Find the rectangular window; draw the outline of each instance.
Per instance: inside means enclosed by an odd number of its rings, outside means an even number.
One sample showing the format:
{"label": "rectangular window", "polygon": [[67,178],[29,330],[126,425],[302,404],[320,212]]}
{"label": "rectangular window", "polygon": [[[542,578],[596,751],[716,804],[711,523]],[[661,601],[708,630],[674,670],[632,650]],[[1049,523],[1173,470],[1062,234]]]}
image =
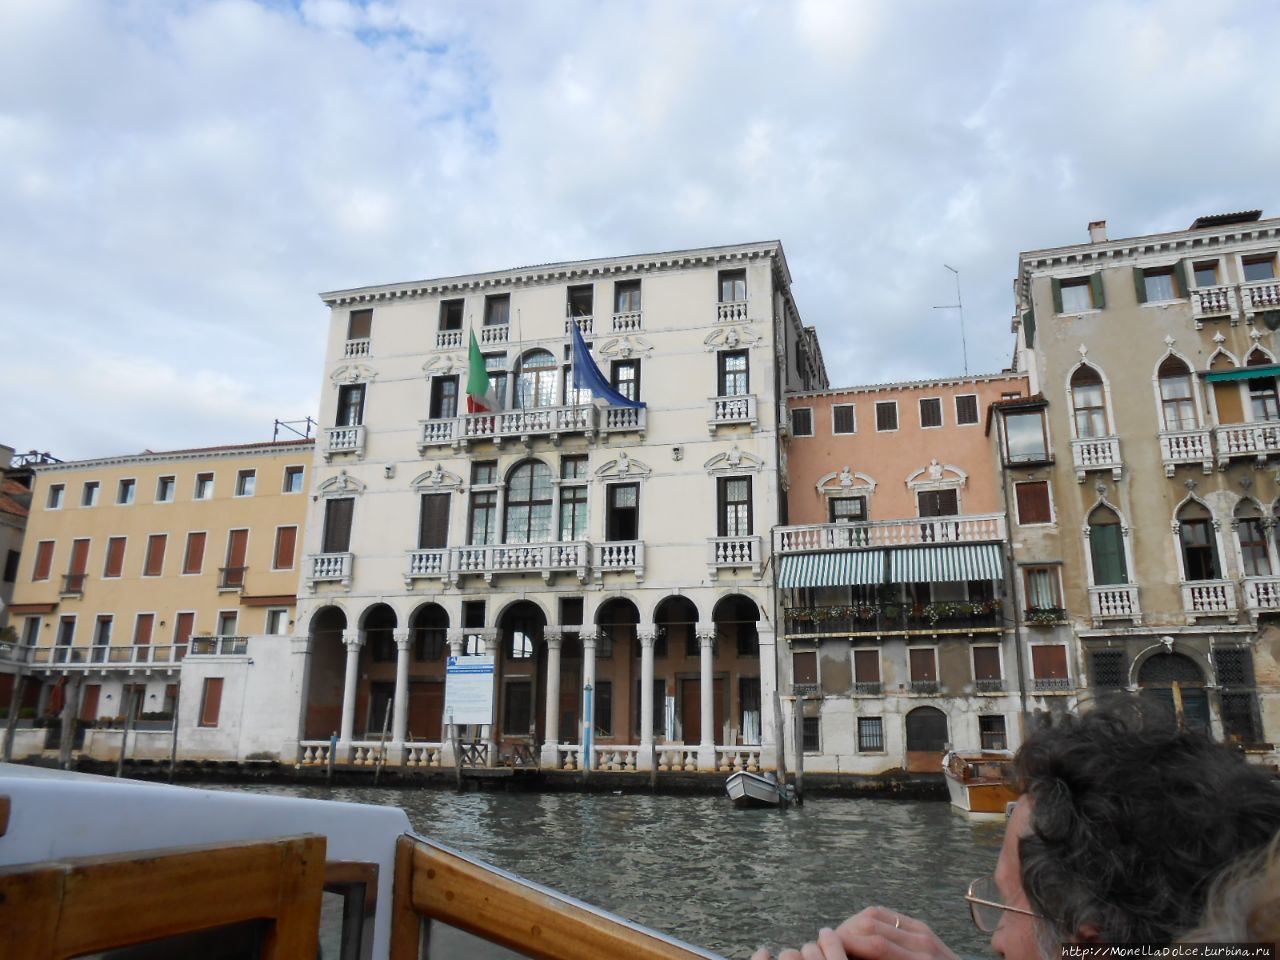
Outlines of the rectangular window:
{"label": "rectangular window", "polygon": [[1052,523],[1052,513],[1048,481],[1015,482],[1015,495],[1019,525],[1042,524]]}
{"label": "rectangular window", "polygon": [[154,627],[154,613],[138,613],[135,619],[135,626],[132,644],[142,646],[150,645]]}
{"label": "rectangular window", "polygon": [[1173,267],[1162,267],[1158,268],[1149,268],[1142,270],[1143,287],[1145,298],[1144,302],[1163,301],[1176,299],[1181,295],[1175,280],[1175,273]]}
{"label": "rectangular window", "polygon": [[239,471],[237,475],[236,491],[235,495],[241,497],[253,496],[255,491],[256,483],[256,470],[250,469]]}
{"label": "rectangular window", "polygon": [[373,309],[359,309],[350,311],[348,321],[347,340],[369,339],[371,333],[371,328],[373,313]]}
{"label": "rectangular window", "polygon": [[614,288],[615,302],[614,306],[615,312],[620,314],[631,313],[637,313],[641,311],[641,281],[637,280],[615,282]]}
{"label": "rectangular window", "polygon": [[122,574],[126,541],[126,537],[112,537],[108,539],[103,576],[104,578],[120,578]]}
{"label": "rectangular window", "polygon": [[1030,411],[1006,414],[1004,418],[1006,434],[1008,463],[1029,463],[1044,462],[1048,460],[1047,440],[1042,409]]}
{"label": "rectangular window", "polygon": [[335,422],[336,426],[345,427],[357,426],[362,424],[365,393],[365,384],[348,384],[339,387],[338,405],[336,418]]}
{"label": "rectangular window", "polygon": [[148,537],[143,573],[144,577],[157,577],[162,575],[167,538],[167,534],[153,534]]}
{"label": "rectangular window", "polygon": [[866,497],[832,497],[828,500],[829,512],[829,521],[833,523],[861,521],[866,520]]}
{"label": "rectangular window", "polygon": [[450,494],[446,493],[421,494],[418,549],[437,549],[446,547],[448,543],[448,533]]}
{"label": "rectangular window", "polygon": [[576,318],[593,316],[594,287],[589,285],[571,286],[567,288],[566,309],[566,316]]}
{"label": "rectangular window", "polygon": [[47,509],[59,509],[63,506],[65,491],[65,484],[59,483],[49,485],[46,505]]}
{"label": "rectangular window", "polygon": [[638,540],[638,484],[612,484],[607,487],[606,512],[606,541],[631,541]]}
{"label": "rectangular window", "polygon": [[858,752],[884,752],[883,721],[881,717],[859,717],[857,726],[858,738]]}
{"label": "rectangular window", "polygon": [[333,498],[326,501],[325,522],[322,541],[322,552],[327,554],[346,553],[350,547],[354,498]]}
{"label": "rectangular window", "polygon": [[978,399],[976,395],[957,395],[955,399],[956,423],[960,425],[971,425],[979,423],[979,412]]}
{"label": "rectangular window", "polygon": [[1187,580],[1217,580],[1220,575],[1217,555],[1215,534],[1211,520],[1196,518],[1181,521],[1178,525],[1179,538],[1183,553],[1185,575]]}
{"label": "rectangular window", "polygon": [[792,435],[796,437],[810,437],[814,435],[813,414],[812,408],[806,407],[791,408],[790,414]]}
{"label": "rectangular window", "polygon": [[898,409],[896,401],[881,401],[875,403],[876,419],[876,428],[878,432],[889,432],[898,430]]}
{"label": "rectangular window", "polygon": [[72,548],[65,586],[65,592],[72,593],[78,593],[83,591],[90,544],[90,539],[75,539],[72,544]]}
{"label": "rectangular window", "polygon": [[50,576],[54,549],[54,541],[42,541],[37,544],[32,579],[34,581],[48,580]]}
{"label": "rectangular window", "polygon": [[1002,681],[1002,674],[999,648],[992,646],[972,647],[974,678],[978,685],[979,692],[983,689],[983,682]]}
{"label": "rectangular window", "polygon": [[595,733],[600,736],[613,736],[613,717],[612,682],[608,680],[597,680],[594,690],[594,701],[593,708],[595,728]]}
{"label": "rectangular window", "polygon": [[20,551],[9,549],[6,554],[3,577],[4,583],[12,583],[16,582],[20,561]]}
{"label": "rectangular window", "polygon": [[917,491],[919,516],[923,518],[955,516],[959,515],[958,502],[958,495],[956,489],[943,489],[945,490]]}
{"label": "rectangular window", "polygon": [[463,330],[465,300],[461,299],[440,301],[439,330],[444,331]]}
{"label": "rectangular window", "polygon": [[206,541],[206,532],[200,532],[192,532],[188,534],[184,556],[182,572],[185,575],[196,575],[201,574]]}
{"label": "rectangular window", "polygon": [[217,619],[217,628],[216,635],[221,636],[237,636],[238,616],[237,611],[232,610],[230,611],[219,611]]}
{"label": "rectangular window", "polygon": [[1035,680],[1064,680],[1068,679],[1066,645],[1039,645],[1031,647],[1033,676]]}
{"label": "rectangular window", "polygon": [[459,380],[458,375],[432,377],[429,413],[429,419],[448,419],[457,416]]}
{"label": "rectangular window", "polygon": [[181,646],[187,645],[194,631],[195,621],[195,612],[181,612],[176,615],[174,630],[174,644]]}
{"label": "rectangular window", "polygon": [[271,570],[293,570],[293,554],[298,544],[298,530],[296,526],[277,526],[275,530],[275,548],[271,554]]}
{"label": "rectangular window", "polygon": [[717,354],[718,364],[718,397],[745,396],[750,393],[748,352],[744,350],[738,351],[722,351]]}
{"label": "rectangular window", "polygon": [[808,691],[816,692],[818,682],[817,665],[817,655],[815,651],[794,651],[792,655],[793,681],[795,692],[800,693]]}
{"label": "rectangular window", "polygon": [[1274,253],[1264,255],[1246,257],[1242,259],[1243,274],[1245,282],[1270,280],[1276,278],[1275,259]]}
{"label": "rectangular window", "polygon": [[497,478],[497,466],[495,461],[481,461],[472,463],[471,478],[472,486],[490,486],[496,484]]}
{"label": "rectangular window", "polygon": [[610,385],[620,394],[630,400],[638,402],[640,398],[640,362],[636,360],[611,361]]}
{"label": "rectangular window", "polygon": [[[1099,688],[1110,689],[1124,689],[1127,682],[1127,672],[1124,652],[1120,650],[1093,650],[1090,655],[1092,685]],[[1222,682],[1220,674],[1218,682]]]}
{"label": "rectangular window", "polygon": [[832,432],[836,435],[856,434],[855,404],[835,404],[832,408]]}
{"label": "rectangular window", "polygon": [[1060,314],[1082,313],[1096,308],[1101,309],[1103,305],[1100,296],[1095,296],[1101,293],[1101,278],[1099,274],[1092,277],[1081,277],[1052,281],[1056,312]]}
{"label": "rectangular window", "polygon": [[807,717],[802,717],[802,749],[804,753],[821,753],[820,730],[820,717]]}
{"label": "rectangular window", "polygon": [[1024,568],[1024,575],[1027,605],[1027,610],[1058,610],[1062,608],[1058,571],[1055,566],[1029,566]]}
{"label": "rectangular window", "polygon": [[509,294],[487,296],[485,301],[484,326],[509,325],[510,299]]}
{"label": "rectangular window", "polygon": [[747,299],[746,276],[746,270],[724,270],[719,272],[719,301],[723,303],[741,301]]}
{"label": "rectangular window", "polygon": [[158,477],[155,498],[156,503],[162,503],[173,502],[175,495],[176,481],[174,475]]}
{"label": "rectangular window", "polygon": [[1000,751],[1007,750],[1007,742],[1005,719],[1003,715],[979,715],[979,725],[981,749],[987,751]]}
{"label": "rectangular window", "polygon": [[119,505],[128,505],[134,503],[136,488],[136,479],[120,479],[118,486],[116,503]]}
{"label": "rectangular window", "polygon": [[910,678],[913,683],[937,683],[937,667],[935,650],[931,648],[909,648]]}
{"label": "rectangular window", "polygon": [[266,611],[265,631],[266,635],[286,635],[288,631],[288,610],[284,608],[271,608]]}
{"label": "rectangular window", "polygon": [[76,618],[73,614],[60,617],[56,643],[59,646],[70,646],[73,644],[76,624]]}
{"label": "rectangular window", "polygon": [[304,466],[287,466],[284,471],[282,492],[286,494],[300,493],[303,489],[305,470]]}
{"label": "rectangular window", "polygon": [[248,529],[235,529],[229,531],[226,551],[222,585],[228,587],[243,587],[247,566],[247,550],[249,534]]}
{"label": "rectangular window", "polygon": [[942,409],[942,402],[940,398],[921,398],[919,404],[920,424],[922,428],[934,428],[943,426]]}
{"label": "rectangular window", "polygon": [[223,685],[223,678],[210,677],[204,679],[200,706],[198,726],[208,728],[214,728],[218,727]]}
{"label": "rectangular window", "polygon": [[41,619],[38,617],[26,617],[23,626],[22,640],[23,644],[29,647],[37,645],[41,626]]}
{"label": "rectangular window", "polygon": [[854,673],[854,679],[859,688],[859,692],[873,692],[873,691],[861,689],[864,685],[874,685],[878,687],[881,682],[880,661],[880,653],[879,649],[863,648],[853,649]]}
{"label": "rectangular window", "polygon": [[1217,261],[1194,262],[1193,268],[1196,287],[1201,289],[1218,285],[1219,281],[1218,265]]}
{"label": "rectangular window", "polygon": [[560,532],[559,539],[563,542],[567,542],[586,539],[587,533],[587,490],[585,486],[570,485],[562,485],[560,489]]}
{"label": "rectangular window", "polygon": [[198,500],[207,500],[212,499],[214,487],[214,477],[213,473],[201,473],[196,476],[193,499]]}
{"label": "rectangular window", "polygon": [[717,479],[717,493],[718,537],[741,537],[751,535],[753,530],[752,513],[752,498],[751,479],[747,477],[723,477]]}
{"label": "rectangular window", "polygon": [[92,507],[97,506],[100,486],[99,482],[95,481],[84,482],[82,492],[81,507]]}
{"label": "rectangular window", "polygon": [[497,515],[496,511],[497,497],[496,491],[473,491],[470,500],[470,517],[468,527],[468,543],[472,545],[494,544],[497,539]]}
{"label": "rectangular window", "polygon": [[113,622],[113,617],[110,615],[99,615],[96,619],[93,643],[96,646],[107,646],[110,644]]}

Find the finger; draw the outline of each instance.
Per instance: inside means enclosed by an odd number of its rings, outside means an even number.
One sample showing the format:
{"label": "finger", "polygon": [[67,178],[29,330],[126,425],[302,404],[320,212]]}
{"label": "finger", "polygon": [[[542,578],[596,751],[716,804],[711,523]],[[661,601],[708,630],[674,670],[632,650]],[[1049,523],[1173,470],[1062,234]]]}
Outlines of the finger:
{"label": "finger", "polygon": [[817,943],[821,951],[822,960],[846,960],[847,954],[840,939],[831,928],[824,927],[819,931]]}
{"label": "finger", "polygon": [[801,949],[801,957],[805,960],[827,960],[818,944],[811,942],[803,945]]}
{"label": "finger", "polygon": [[753,954],[751,960],[772,960],[772,957],[767,948],[761,947]]}
{"label": "finger", "polygon": [[795,949],[785,949],[779,955],[778,960],[804,960],[800,951]]}

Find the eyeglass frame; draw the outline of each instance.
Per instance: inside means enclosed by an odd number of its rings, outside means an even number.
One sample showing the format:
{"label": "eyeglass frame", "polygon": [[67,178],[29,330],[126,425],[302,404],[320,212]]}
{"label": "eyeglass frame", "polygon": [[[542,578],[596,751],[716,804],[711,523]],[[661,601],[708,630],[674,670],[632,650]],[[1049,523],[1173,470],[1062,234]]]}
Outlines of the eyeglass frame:
{"label": "eyeglass frame", "polygon": [[994,876],[985,876],[974,879],[970,884],[963,899],[970,905],[971,918],[978,930],[984,933],[994,933],[999,924],[988,931],[979,921],[975,906],[981,905],[1019,914],[1036,919],[1043,919],[1039,914],[1027,909],[1001,903],[975,896],[973,892],[976,885],[989,880],[994,886],[995,882]]}

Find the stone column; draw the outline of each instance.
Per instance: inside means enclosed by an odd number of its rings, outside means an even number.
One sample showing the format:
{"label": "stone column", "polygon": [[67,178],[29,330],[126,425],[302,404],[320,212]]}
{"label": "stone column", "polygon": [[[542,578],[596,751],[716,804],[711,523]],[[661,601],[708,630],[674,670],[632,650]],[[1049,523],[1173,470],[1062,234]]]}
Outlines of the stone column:
{"label": "stone column", "polygon": [[[455,740],[458,734],[456,726],[448,722],[447,713],[442,719],[442,732],[443,742],[441,748],[441,765],[448,767],[456,766],[457,760],[455,749]],[[451,627],[447,629],[446,635],[449,646],[449,657],[459,657],[463,653],[465,629]]]}
{"label": "stone column", "polygon": [[[306,729],[312,662],[313,641],[309,635],[294,635],[289,638],[292,657],[290,663],[290,694],[296,697],[296,726],[294,738],[282,744],[282,758],[293,755],[299,763],[302,758],[300,742],[306,738]],[[179,715],[187,707],[186,696],[190,691],[180,690]],[[331,731],[323,731],[318,734],[323,736]],[[179,723],[180,717],[175,716],[174,722]],[[194,711],[189,716],[196,717]]]}
{"label": "stone column", "polygon": [[713,659],[714,655],[715,628],[714,624],[700,623],[696,627],[700,650],[700,738],[698,746],[698,770],[716,770],[714,735]]}
{"label": "stone column", "polygon": [[778,648],[775,631],[759,629],[758,625],[760,685],[760,704],[761,726],[760,736],[761,752],[761,766],[765,769],[777,769],[778,747],[775,741],[776,724],[774,710],[774,694],[777,689],[778,666],[777,657]]}
{"label": "stone column", "polygon": [[486,629],[483,633],[486,653],[493,658],[494,666],[494,683],[493,704],[491,712],[491,721],[483,735],[487,746],[487,765],[492,767],[497,765],[498,752],[497,735],[497,713],[499,701],[499,689],[500,677],[498,668],[499,658],[499,637],[497,629]]}
{"label": "stone column", "polygon": [[656,634],[655,629],[652,625],[642,625],[637,630],[637,639],[641,648],[640,713],[640,738],[636,769],[644,771],[653,770],[655,758],[653,728],[654,646]]}
{"label": "stone column", "polygon": [[561,672],[561,653],[563,638],[562,628],[548,626],[543,629],[543,636],[547,646],[546,675],[546,697],[544,719],[544,740],[541,751],[541,765],[555,769],[559,766],[558,745],[558,730]]}
{"label": "stone column", "polygon": [[[581,768],[585,770],[594,769],[594,737],[586,736],[589,729],[594,735],[594,699],[596,683],[596,648],[598,636],[595,628],[586,628],[580,635],[583,659],[582,680],[583,687],[579,699],[582,714],[581,741],[580,745],[583,751]],[[587,716],[585,691],[588,684],[592,687],[593,697],[591,708],[591,716]],[[589,753],[586,748],[586,742],[589,738],[593,747]]]}
{"label": "stone column", "polygon": [[411,641],[409,628],[398,628],[392,631],[397,650],[396,675],[393,702],[392,737],[388,757],[392,763],[403,764],[405,757],[405,745],[408,729],[409,673]]}
{"label": "stone column", "polygon": [[336,759],[342,762],[350,762],[355,716],[356,693],[359,674],[359,659],[360,651],[365,639],[363,631],[357,630],[344,630],[343,641],[346,647],[346,657],[344,690],[338,751],[340,755]]}

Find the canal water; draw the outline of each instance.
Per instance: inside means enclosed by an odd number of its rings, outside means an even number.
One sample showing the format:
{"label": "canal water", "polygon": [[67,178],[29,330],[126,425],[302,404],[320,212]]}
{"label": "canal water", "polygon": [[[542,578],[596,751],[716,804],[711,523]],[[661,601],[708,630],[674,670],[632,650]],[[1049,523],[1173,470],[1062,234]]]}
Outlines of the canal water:
{"label": "canal water", "polygon": [[736,810],[722,798],[602,794],[553,794],[295,786],[254,786],[256,792],[401,806],[418,832],[508,870],[728,957],[748,957],[759,945],[797,946],[867,905],[878,903],[925,920],[961,956],[980,957],[989,954],[988,938],[975,930],[962,897],[971,879],[994,871],[1004,825],[970,822],[944,802],[815,798],[787,811]]}

